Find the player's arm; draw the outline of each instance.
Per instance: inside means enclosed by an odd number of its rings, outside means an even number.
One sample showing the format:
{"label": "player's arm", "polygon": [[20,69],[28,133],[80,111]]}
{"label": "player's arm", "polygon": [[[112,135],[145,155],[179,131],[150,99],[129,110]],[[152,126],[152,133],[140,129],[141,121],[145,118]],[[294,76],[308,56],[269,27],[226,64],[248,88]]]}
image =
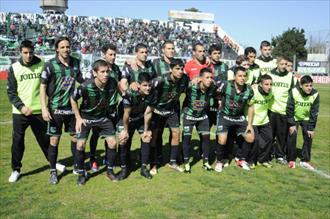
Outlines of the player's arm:
{"label": "player's arm", "polygon": [[51,76],[51,66],[47,64],[46,64],[41,76],[40,93],[40,101],[42,113],[42,117],[44,121],[50,121],[52,118],[48,110],[47,105],[47,96],[46,92],[47,88],[47,85]]}
{"label": "player's arm", "polygon": [[319,105],[320,101],[319,94],[313,103],[311,107],[310,115],[308,124],[308,128],[307,132],[310,138],[313,138],[315,133],[314,130],[316,126],[319,109]]}
{"label": "player's arm", "polygon": [[119,134],[119,140],[121,144],[125,143],[129,136],[128,131],[129,123],[129,119],[131,111],[131,107],[124,107],[123,120],[123,124],[124,128]]}
{"label": "player's arm", "polygon": [[248,124],[246,129],[246,133],[254,133],[254,131],[252,125],[254,113],[254,104],[250,104],[248,107],[248,116],[247,114],[248,120]]}
{"label": "player's arm", "polygon": [[294,120],[294,115],[295,105],[293,95],[291,90],[289,93],[289,95],[287,105],[286,112],[287,116],[287,120],[289,127],[289,133],[292,134],[297,131],[296,126],[296,124]]}
{"label": "player's arm", "polygon": [[82,95],[82,90],[80,85],[74,92],[70,98],[70,99],[72,110],[74,113],[76,119],[76,123],[75,128],[77,133],[79,133],[81,132],[81,128],[83,124],[86,126],[86,123],[84,119],[82,119],[82,118],[79,111],[78,102],[77,102],[80,98]]}
{"label": "player's arm", "polygon": [[154,109],[154,107],[148,106],[145,111],[144,114],[144,128],[145,132],[149,130],[151,120],[152,116],[152,113]]}
{"label": "player's arm", "polygon": [[78,59],[78,71],[76,77],[76,82],[77,80],[80,84],[84,82],[85,80],[83,77],[83,75],[80,68],[80,62]]}
{"label": "player's arm", "polygon": [[10,66],[9,70],[7,82],[7,93],[9,100],[13,106],[19,110],[23,114],[26,116],[28,116],[32,114],[32,109],[26,106],[25,105],[18,95],[17,90],[17,81],[14,75],[13,68],[11,67]]}

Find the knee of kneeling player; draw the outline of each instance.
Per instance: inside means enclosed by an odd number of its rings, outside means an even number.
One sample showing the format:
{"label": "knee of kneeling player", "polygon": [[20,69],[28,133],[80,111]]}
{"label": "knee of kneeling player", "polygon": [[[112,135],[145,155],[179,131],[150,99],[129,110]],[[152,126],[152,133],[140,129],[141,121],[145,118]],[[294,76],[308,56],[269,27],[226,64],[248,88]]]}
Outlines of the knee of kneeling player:
{"label": "knee of kneeling player", "polygon": [[245,141],[248,143],[253,143],[255,139],[255,138],[253,134],[246,134],[244,137]]}
{"label": "knee of kneeling player", "polygon": [[111,137],[107,137],[109,138],[106,138],[107,143],[109,148],[112,149],[116,148],[116,142],[115,138]]}

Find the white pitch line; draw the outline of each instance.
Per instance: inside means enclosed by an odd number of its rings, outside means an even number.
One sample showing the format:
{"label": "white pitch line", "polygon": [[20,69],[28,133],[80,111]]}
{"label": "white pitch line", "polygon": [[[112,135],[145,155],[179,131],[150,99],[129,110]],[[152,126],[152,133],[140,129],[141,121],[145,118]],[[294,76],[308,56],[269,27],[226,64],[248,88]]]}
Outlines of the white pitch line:
{"label": "white pitch line", "polygon": [[12,124],[12,121],[0,121],[0,125]]}
{"label": "white pitch line", "polygon": [[330,175],[327,174],[322,171],[317,169],[312,169],[314,170],[310,169],[305,169],[308,170],[317,174],[328,179],[330,179]]}

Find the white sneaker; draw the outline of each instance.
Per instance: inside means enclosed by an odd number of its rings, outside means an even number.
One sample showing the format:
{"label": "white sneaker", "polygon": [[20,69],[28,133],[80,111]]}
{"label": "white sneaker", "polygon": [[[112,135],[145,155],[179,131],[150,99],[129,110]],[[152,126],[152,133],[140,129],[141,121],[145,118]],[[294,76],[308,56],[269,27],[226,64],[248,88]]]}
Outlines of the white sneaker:
{"label": "white sneaker", "polygon": [[223,170],[223,163],[221,162],[217,162],[215,167],[215,171],[218,172],[222,172]]}
{"label": "white sneaker", "polygon": [[59,172],[64,172],[66,168],[66,166],[59,163],[56,163],[56,170],[61,171]]}
{"label": "white sneaker", "polygon": [[8,181],[12,183],[17,181],[18,180],[20,176],[20,172],[19,172],[16,170],[12,172],[8,180]]}
{"label": "white sneaker", "polygon": [[250,168],[248,164],[245,160],[240,160],[239,163],[241,164],[239,164],[242,169],[247,170],[248,170],[249,172]]}
{"label": "white sneaker", "polygon": [[309,162],[301,161],[300,160],[300,165],[303,169],[304,168],[311,170],[315,170],[315,169]]}
{"label": "white sneaker", "polygon": [[154,175],[158,174],[158,171],[156,166],[155,166],[151,169],[150,169],[149,173],[154,176]]}

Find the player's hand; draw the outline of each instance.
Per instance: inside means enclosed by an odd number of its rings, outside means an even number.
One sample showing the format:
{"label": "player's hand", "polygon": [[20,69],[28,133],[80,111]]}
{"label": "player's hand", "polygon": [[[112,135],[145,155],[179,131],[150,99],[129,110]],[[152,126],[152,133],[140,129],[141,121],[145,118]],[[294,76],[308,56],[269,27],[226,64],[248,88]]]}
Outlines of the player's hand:
{"label": "player's hand", "polygon": [[22,114],[24,114],[26,116],[30,116],[32,113],[32,109],[26,106],[23,106],[21,109]]}
{"label": "player's hand", "polygon": [[209,57],[206,57],[205,60],[206,65],[210,65],[211,63],[211,61]]}
{"label": "player's hand", "polygon": [[142,141],[145,142],[149,143],[152,137],[152,133],[149,129],[148,131],[144,131],[144,133],[142,135]]}
{"label": "player's hand", "polygon": [[248,125],[245,132],[247,134],[253,134],[254,136],[254,130],[252,126],[250,125]]}
{"label": "player's hand", "polygon": [[308,137],[310,137],[312,140],[315,134],[315,132],[313,131],[307,131]]}
{"label": "player's hand", "polygon": [[135,71],[139,70],[138,69],[138,65],[136,60],[134,59],[130,60],[127,60],[126,63],[131,66],[131,68]]}
{"label": "player's hand", "polygon": [[289,128],[289,132],[291,135],[295,132],[297,132],[297,129],[295,125],[294,126],[290,126]]}
{"label": "player's hand", "polygon": [[52,121],[52,118],[48,110],[46,109],[44,110],[42,110],[42,116],[43,120],[49,122],[51,119]]}
{"label": "player's hand", "polygon": [[132,82],[129,87],[131,87],[129,88],[135,91],[138,91],[140,87],[139,83],[135,82]]}
{"label": "player's hand", "polygon": [[198,84],[201,80],[202,79],[198,76],[194,77],[191,81],[192,84]]}
{"label": "player's hand", "polygon": [[256,84],[254,84],[250,86],[254,89],[256,89],[258,85]]}
{"label": "player's hand", "polygon": [[129,134],[128,136],[128,131],[126,130],[122,130],[119,135],[119,141],[122,143],[126,142],[128,140]]}
{"label": "player's hand", "polygon": [[86,121],[80,117],[81,118],[76,119],[76,123],[75,130],[76,128],[76,133],[80,133],[81,131],[82,125],[86,126]]}
{"label": "player's hand", "polygon": [[222,101],[220,99],[218,102],[219,108],[218,106],[219,111],[222,107]]}

